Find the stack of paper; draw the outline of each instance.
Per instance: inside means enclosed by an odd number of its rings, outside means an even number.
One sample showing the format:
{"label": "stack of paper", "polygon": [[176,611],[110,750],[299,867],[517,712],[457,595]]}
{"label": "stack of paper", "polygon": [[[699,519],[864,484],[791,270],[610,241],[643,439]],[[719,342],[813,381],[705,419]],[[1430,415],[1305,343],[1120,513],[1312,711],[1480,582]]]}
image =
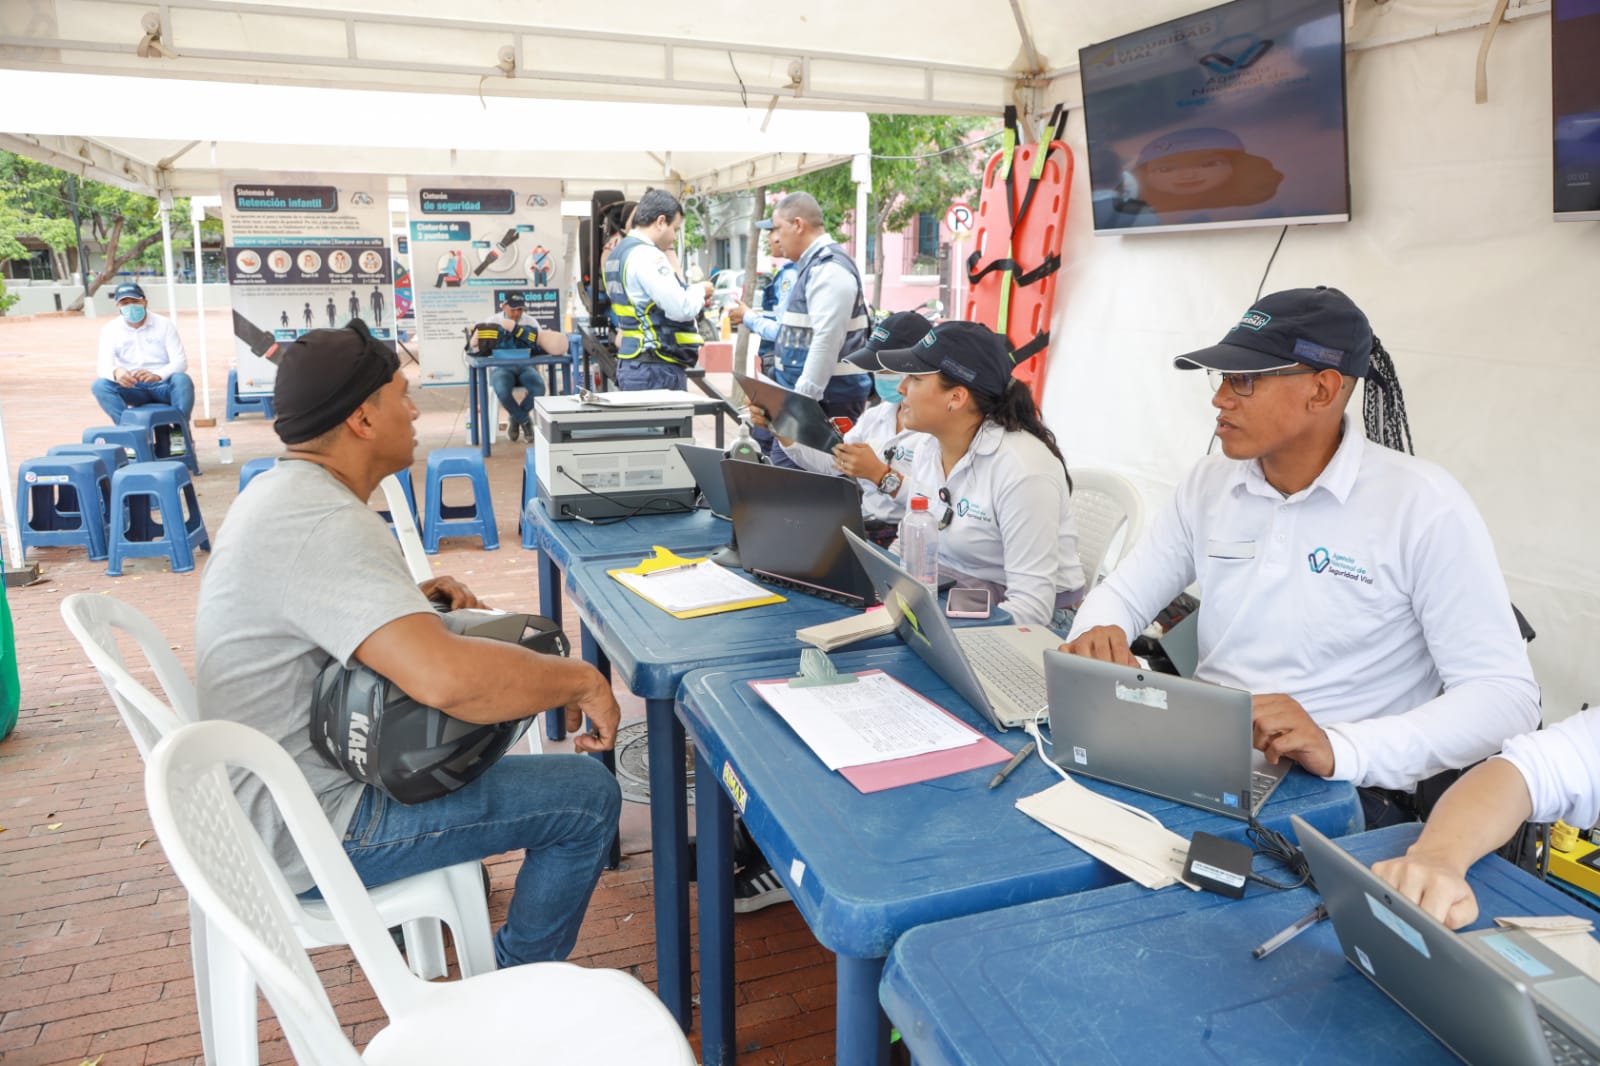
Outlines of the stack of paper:
{"label": "stack of paper", "polygon": [[785,720],[830,770],[865,765],[960,748],[980,741],[978,733],[880,670],[861,673],[855,683],[802,687],[793,686],[786,680],[751,682],[753,688]]}
{"label": "stack of paper", "polygon": [[802,628],[796,631],[796,638],[825,652],[860,641],[892,632],[895,627],[894,621],[885,607],[880,606],[835,621]]}
{"label": "stack of paper", "polygon": [[704,401],[706,397],[682,390],[656,389],[646,390],[599,392],[580,390],[579,397],[585,405],[607,407],[652,407],[686,405],[693,405]]}
{"label": "stack of paper", "polygon": [[1496,917],[1495,922],[1500,927],[1524,930],[1595,980],[1600,981],[1600,945],[1590,933],[1594,923],[1575,916],[1532,916],[1528,917]]}
{"label": "stack of paper", "polygon": [[697,561],[652,568],[656,560],[648,560],[638,568],[607,571],[617,580],[656,606],[682,619],[784,601],[782,597],[726,568],[703,559]]}
{"label": "stack of paper", "polygon": [[1189,842],[1156,823],[1134,814],[1073,781],[1065,780],[1049,789],[1017,801],[1015,807],[1070,842],[1148,888],[1159,889],[1181,881]]}

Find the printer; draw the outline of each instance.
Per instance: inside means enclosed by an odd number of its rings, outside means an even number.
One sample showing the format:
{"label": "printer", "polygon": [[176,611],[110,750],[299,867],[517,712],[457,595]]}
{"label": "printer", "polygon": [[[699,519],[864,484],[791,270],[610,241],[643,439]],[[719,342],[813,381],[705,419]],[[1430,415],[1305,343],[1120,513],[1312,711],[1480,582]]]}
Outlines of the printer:
{"label": "printer", "polygon": [[537,398],[534,452],[538,494],[553,519],[600,519],[646,514],[680,513],[695,508],[696,484],[675,445],[693,442],[692,405],[675,403],[647,406],[601,406],[589,404],[577,395]]}

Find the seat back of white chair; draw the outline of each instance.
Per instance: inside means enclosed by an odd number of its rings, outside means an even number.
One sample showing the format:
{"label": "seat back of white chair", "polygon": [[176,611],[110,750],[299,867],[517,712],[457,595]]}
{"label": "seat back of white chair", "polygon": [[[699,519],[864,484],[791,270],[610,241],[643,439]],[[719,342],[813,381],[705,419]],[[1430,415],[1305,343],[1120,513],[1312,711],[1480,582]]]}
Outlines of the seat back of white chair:
{"label": "seat back of white chair", "polygon": [[434,575],[412,516],[410,505],[398,476],[392,474],[382,479],[381,486],[385,494],[396,533],[413,580],[420,584]]}
{"label": "seat back of white chair", "polygon": [[[1142,530],[1144,515],[1142,499],[1136,487],[1122,475],[1102,468],[1074,468],[1072,472],[1073,490],[1071,498],[1073,518],[1078,531],[1079,556],[1085,572],[1085,588],[1092,588],[1099,580],[1102,570],[1109,572],[1127,553]],[[1115,558],[1107,557],[1120,529],[1123,534]]]}
{"label": "seat back of white chair", "polygon": [[[182,724],[198,719],[195,687],[170,650],[167,640],[153,622],[132,606],[109,596],[80,593],[65,597],[60,608],[63,619],[97,671],[141,754],[146,757],[159,739]],[[153,697],[136,707],[119,691],[130,685],[145,688],[132,674],[118,644],[117,633],[125,634],[137,645],[150,666],[166,698]]]}
{"label": "seat back of white chair", "polygon": [[[232,721],[205,721],[185,726],[156,747],[147,776],[147,794],[157,788],[156,758],[162,755],[160,775],[164,779],[180,768],[184,780],[191,780],[203,770],[231,767],[253,773],[266,787],[319,891],[387,1013],[393,1016],[420,1002],[427,985],[408,971],[377,910],[299,768],[283,748],[262,733]],[[244,815],[231,789],[224,788],[220,801],[233,813],[233,850],[251,854],[250,868],[262,877],[252,895],[275,898],[276,911],[288,915],[295,899],[280,871]]]}
{"label": "seat back of white chair", "polygon": [[[281,873],[251,841],[256,835],[227,785],[226,766],[241,763],[251,768],[285,762],[289,776],[299,777],[290,757],[266,737],[235,722],[203,722],[185,725],[161,740],[147,758],[146,795],[150,816],[172,868],[206,916],[210,935],[224,935],[246,960],[278,1017],[298,1063],[356,1064],[361,1061],[345,1035],[283,903],[283,891],[274,890],[273,881],[283,882]],[[276,765],[268,773],[284,774]]]}

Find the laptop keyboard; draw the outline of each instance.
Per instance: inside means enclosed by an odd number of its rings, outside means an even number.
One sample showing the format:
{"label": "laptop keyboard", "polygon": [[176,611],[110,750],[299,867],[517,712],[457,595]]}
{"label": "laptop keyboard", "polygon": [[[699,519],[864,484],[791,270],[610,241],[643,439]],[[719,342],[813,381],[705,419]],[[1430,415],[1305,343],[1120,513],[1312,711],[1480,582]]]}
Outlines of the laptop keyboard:
{"label": "laptop keyboard", "polygon": [[1279,779],[1273,775],[1259,772],[1252,772],[1252,780],[1250,789],[1251,797],[1250,810],[1254,811],[1258,808],[1267,794]]}
{"label": "laptop keyboard", "polygon": [[1041,662],[1032,662],[1001,634],[985,633],[980,629],[956,630],[957,639],[971,666],[991,693],[1000,693],[1020,711],[1026,714],[1042,710],[1048,701]]}
{"label": "laptop keyboard", "polygon": [[1556,1028],[1549,1019],[1541,1016],[1540,1020],[1542,1029],[1554,1063],[1558,1066],[1596,1066],[1600,1061],[1583,1047],[1576,1043],[1561,1030]]}

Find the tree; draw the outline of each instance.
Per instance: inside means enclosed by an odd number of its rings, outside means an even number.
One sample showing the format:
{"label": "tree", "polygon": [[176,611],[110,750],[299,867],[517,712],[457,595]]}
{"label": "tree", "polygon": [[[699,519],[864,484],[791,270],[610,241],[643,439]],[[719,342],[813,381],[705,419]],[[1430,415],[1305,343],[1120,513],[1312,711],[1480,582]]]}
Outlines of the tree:
{"label": "tree", "polygon": [[[868,223],[878,252],[874,269],[873,304],[881,298],[885,259],[882,253],[884,232],[902,230],[922,212],[942,215],[952,201],[973,195],[979,187],[979,147],[965,145],[974,131],[993,123],[990,119],[959,116],[896,115],[874,114],[869,116],[869,145],[873,160]],[[800,177],[786,185],[786,191],[806,191],[817,198],[826,220],[854,219],[855,193],[848,163]]]}
{"label": "tree", "polygon": [[[72,191],[67,173],[10,152],[0,152],[0,259],[26,258],[31,254],[20,238],[33,238],[51,250],[56,278],[66,280],[73,275],[66,252],[77,242],[71,217]],[[78,182],[77,201],[84,240],[97,242],[105,249],[102,269],[90,279],[86,295],[92,295],[130,263],[155,267],[161,266],[159,206],[154,198],[91,181]],[[173,249],[188,248],[191,242],[183,226],[174,226]],[[179,220],[188,218],[188,200],[179,198],[172,209]],[[214,231],[220,224],[208,219],[202,228]]]}

